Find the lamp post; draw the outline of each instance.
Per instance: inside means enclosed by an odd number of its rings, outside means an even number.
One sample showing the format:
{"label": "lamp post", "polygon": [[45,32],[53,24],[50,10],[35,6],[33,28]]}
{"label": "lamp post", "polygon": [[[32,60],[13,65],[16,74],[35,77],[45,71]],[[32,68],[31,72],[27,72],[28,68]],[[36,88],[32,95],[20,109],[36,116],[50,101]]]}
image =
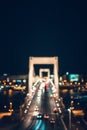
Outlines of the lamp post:
{"label": "lamp post", "polygon": [[71,109],[68,109],[69,115],[69,130],[71,130]]}

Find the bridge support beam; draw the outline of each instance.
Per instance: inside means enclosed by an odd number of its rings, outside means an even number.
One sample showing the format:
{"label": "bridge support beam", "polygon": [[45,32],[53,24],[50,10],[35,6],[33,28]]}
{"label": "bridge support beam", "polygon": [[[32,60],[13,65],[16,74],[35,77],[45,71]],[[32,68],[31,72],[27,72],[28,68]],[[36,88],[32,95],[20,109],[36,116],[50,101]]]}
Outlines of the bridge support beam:
{"label": "bridge support beam", "polygon": [[59,91],[58,78],[58,57],[55,57],[54,64],[54,84],[56,88],[58,99],[59,97]]}
{"label": "bridge support beam", "polygon": [[41,69],[39,70],[39,74],[40,78],[44,77],[42,75],[43,72],[47,72],[47,77],[50,78],[50,70],[48,69]]}
{"label": "bridge support beam", "polygon": [[28,90],[30,94],[32,91],[33,79],[34,65],[35,64],[50,64],[54,65],[54,84],[56,88],[57,92],[58,99],[59,97],[59,91],[58,78],[58,57],[29,57],[29,69],[28,82]]}

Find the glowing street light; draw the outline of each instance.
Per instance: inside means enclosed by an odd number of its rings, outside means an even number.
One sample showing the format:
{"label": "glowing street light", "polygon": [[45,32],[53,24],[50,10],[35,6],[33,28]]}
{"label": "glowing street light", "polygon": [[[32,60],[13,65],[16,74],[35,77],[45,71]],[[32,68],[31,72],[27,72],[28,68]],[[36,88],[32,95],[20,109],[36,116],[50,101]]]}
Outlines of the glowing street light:
{"label": "glowing street light", "polygon": [[69,130],[71,130],[71,109],[68,109],[69,115]]}

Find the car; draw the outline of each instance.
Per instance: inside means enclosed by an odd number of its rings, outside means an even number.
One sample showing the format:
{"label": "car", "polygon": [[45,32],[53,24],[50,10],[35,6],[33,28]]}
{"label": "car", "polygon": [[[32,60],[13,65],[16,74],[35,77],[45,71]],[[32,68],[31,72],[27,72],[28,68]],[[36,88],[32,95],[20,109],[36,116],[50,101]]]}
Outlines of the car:
{"label": "car", "polygon": [[52,95],[51,93],[50,98],[54,98],[53,93]]}
{"label": "car", "polygon": [[55,119],[53,118],[51,118],[50,121],[51,124],[55,124]]}
{"label": "car", "polygon": [[39,109],[37,105],[35,108],[35,111],[38,111]]}
{"label": "car", "polygon": [[43,118],[43,114],[39,113],[37,116],[37,119],[42,119]]}
{"label": "car", "polygon": [[57,113],[58,111],[59,110],[55,107],[53,110],[54,113]]}
{"label": "car", "polygon": [[44,118],[47,119],[49,118],[49,115],[48,114],[44,114]]}

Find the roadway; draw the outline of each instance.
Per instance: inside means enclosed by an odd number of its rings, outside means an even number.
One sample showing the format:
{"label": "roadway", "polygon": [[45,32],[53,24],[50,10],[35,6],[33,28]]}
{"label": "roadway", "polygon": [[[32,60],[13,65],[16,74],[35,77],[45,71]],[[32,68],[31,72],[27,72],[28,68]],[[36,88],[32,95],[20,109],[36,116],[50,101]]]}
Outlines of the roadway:
{"label": "roadway", "polygon": [[[19,126],[18,126],[14,129],[19,130],[54,130],[52,129],[57,130],[64,130],[64,127],[58,114],[53,112],[53,108],[54,109],[56,105],[54,99],[55,98],[50,98],[51,93],[51,89],[49,88],[50,89],[45,89],[45,86],[44,86],[46,84],[43,83],[41,84],[44,84],[44,85],[41,85],[40,86],[36,94],[34,96],[32,100],[28,110],[26,110],[26,113],[25,111],[23,119],[20,123]],[[44,87],[40,87],[42,86]],[[38,115],[39,114],[41,115]]]}

